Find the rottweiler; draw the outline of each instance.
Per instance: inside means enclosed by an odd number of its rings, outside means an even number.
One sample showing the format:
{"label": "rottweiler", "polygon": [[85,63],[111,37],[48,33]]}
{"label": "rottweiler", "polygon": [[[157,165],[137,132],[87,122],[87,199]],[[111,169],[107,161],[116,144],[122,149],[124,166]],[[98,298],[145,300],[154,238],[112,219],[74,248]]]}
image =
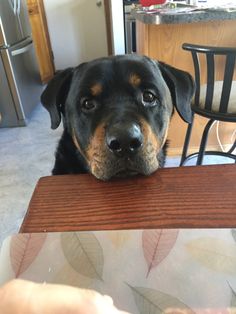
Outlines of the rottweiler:
{"label": "rottweiler", "polygon": [[194,83],[192,77],[188,73],[144,56],[134,55],[121,55],[97,59],[80,65],[74,68],[69,68],[59,72],[55,76],[49,83],[41,97],[41,102],[49,112],[51,119],[51,128],[55,130],[63,119],[64,130],[58,145],[55,156],[55,164],[51,174],[56,175],[61,174],[92,173],[97,179],[108,180],[114,177],[123,177],[138,174],[149,175],[165,164],[166,142],[169,124],[175,107],[184,121],[190,123],[192,118],[190,103],[194,92]]}

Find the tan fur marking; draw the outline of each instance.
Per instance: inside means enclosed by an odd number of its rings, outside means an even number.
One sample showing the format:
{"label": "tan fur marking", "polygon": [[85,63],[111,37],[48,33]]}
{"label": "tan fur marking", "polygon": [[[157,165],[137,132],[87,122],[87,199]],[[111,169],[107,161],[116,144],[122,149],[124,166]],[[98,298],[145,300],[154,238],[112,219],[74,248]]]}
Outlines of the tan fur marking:
{"label": "tan fur marking", "polygon": [[74,143],[74,144],[84,158],[87,159],[83,152],[82,151],[76,136],[75,131],[76,130],[72,129],[72,139]]}
{"label": "tan fur marking", "polygon": [[94,162],[103,162],[102,157],[103,159],[105,148],[105,126],[102,124],[96,128],[96,129],[93,136],[90,140],[90,142],[86,152],[90,165],[91,164]]}
{"label": "tan fur marking", "polygon": [[90,139],[90,142],[88,147],[86,151],[87,158],[90,168],[90,172],[96,177],[102,179],[106,178],[107,165],[108,155],[107,157],[108,151],[105,142],[105,124],[100,124],[96,129],[93,135]]}
{"label": "tan fur marking", "polygon": [[129,83],[133,86],[135,87],[139,86],[141,82],[141,78],[136,74],[131,74],[129,79]]}
{"label": "tan fur marking", "polygon": [[158,152],[160,148],[160,143],[157,137],[154,133],[150,126],[146,121],[142,119],[141,122],[141,126],[142,132],[144,135],[144,145],[147,145],[149,141],[149,143],[151,143],[155,151]]}
{"label": "tan fur marking", "polygon": [[94,84],[90,89],[91,93],[93,96],[97,96],[101,94],[102,92],[102,85],[98,83]]}
{"label": "tan fur marking", "polygon": [[149,170],[149,174],[156,170],[159,166],[159,163],[157,158],[156,157],[158,153],[160,150],[160,142],[159,140],[153,131],[151,127],[147,122],[146,120],[142,119],[141,120],[141,129],[144,136],[144,143],[142,150],[142,154],[145,161],[148,165]]}
{"label": "tan fur marking", "polygon": [[73,141],[75,145],[82,155],[86,160],[89,165],[91,173],[97,177],[98,178],[99,178],[103,177],[104,167],[104,160],[106,159],[106,155],[105,136],[105,125],[102,125],[98,126],[94,133],[94,135],[90,138],[90,142],[88,147],[86,151],[86,153],[83,153],[81,149],[78,141],[76,137],[74,129],[73,128],[72,137]]}

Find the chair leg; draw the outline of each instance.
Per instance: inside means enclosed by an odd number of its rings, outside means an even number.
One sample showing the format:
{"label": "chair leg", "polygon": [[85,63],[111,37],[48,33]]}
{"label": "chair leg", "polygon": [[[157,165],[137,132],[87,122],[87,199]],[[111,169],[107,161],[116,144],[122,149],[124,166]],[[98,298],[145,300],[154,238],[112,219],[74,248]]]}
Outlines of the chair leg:
{"label": "chair leg", "polygon": [[190,142],[191,134],[194,120],[194,116],[193,114],[192,123],[188,124],[188,125],[185,138],[184,143],[184,144],[181,157],[180,166],[184,166],[183,165],[187,157],[189,142]]}
{"label": "chair leg", "polygon": [[[235,140],[232,146],[228,151],[227,153],[232,154],[233,152],[236,148],[236,140]],[[236,163],[236,158],[235,160],[235,165]]]}
{"label": "chair leg", "polygon": [[229,154],[233,153],[233,152],[236,148],[236,139],[232,146],[227,152],[227,153],[231,153]]}
{"label": "chair leg", "polygon": [[212,126],[215,121],[216,120],[213,119],[209,120],[204,129],[203,133],[199,150],[199,152],[196,165],[202,165],[204,155],[207,141],[208,137],[209,130],[210,130]]}

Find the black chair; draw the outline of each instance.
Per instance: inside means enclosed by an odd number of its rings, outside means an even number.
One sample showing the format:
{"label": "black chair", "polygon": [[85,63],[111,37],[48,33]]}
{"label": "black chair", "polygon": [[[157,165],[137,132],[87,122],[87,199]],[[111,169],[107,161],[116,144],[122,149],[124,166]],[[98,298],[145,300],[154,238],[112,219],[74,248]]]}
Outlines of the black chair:
{"label": "black chair", "polygon": [[[194,115],[197,114],[209,119],[204,129],[201,140],[198,153],[188,155],[188,148],[192,131],[193,123],[189,124],[187,129],[180,165],[181,167],[188,160],[197,156],[197,166],[202,164],[204,155],[218,155],[231,158],[236,162],[236,156],[234,153],[236,146],[236,139],[228,152],[218,151],[207,151],[206,148],[208,134],[212,126],[215,121],[236,122],[236,81],[233,81],[235,66],[236,52],[236,48],[222,47],[215,47],[196,45],[185,43],[182,47],[183,49],[191,52],[194,66],[195,76],[196,90],[194,98],[192,102],[193,120],[194,122]],[[218,82],[215,78],[218,68],[219,63],[224,65],[224,71],[222,80]],[[200,85],[204,74],[201,73],[201,65],[203,61],[205,63],[206,79],[206,84]]]}

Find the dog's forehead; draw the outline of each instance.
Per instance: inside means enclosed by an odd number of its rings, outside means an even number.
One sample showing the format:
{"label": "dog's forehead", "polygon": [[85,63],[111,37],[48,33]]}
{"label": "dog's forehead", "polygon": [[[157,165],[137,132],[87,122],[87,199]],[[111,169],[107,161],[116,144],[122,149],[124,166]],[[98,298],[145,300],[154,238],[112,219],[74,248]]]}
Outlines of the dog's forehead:
{"label": "dog's forehead", "polygon": [[84,84],[92,84],[92,91],[96,93],[101,90],[101,85],[105,83],[111,84],[112,82],[127,83],[127,82],[134,86],[137,86],[146,81],[149,81],[156,78],[158,70],[158,67],[149,59],[137,56],[133,57],[120,56],[118,57],[109,58],[104,58],[93,61],[88,63],[82,79]]}

